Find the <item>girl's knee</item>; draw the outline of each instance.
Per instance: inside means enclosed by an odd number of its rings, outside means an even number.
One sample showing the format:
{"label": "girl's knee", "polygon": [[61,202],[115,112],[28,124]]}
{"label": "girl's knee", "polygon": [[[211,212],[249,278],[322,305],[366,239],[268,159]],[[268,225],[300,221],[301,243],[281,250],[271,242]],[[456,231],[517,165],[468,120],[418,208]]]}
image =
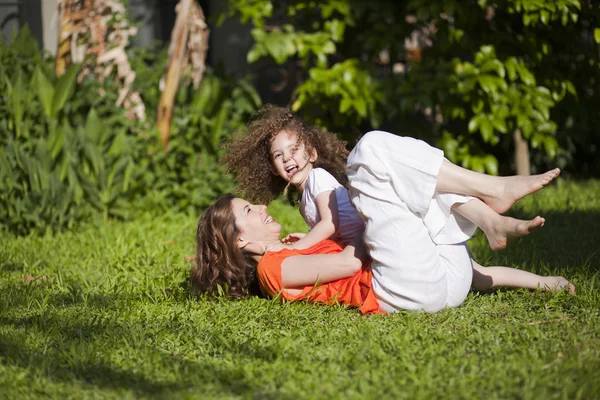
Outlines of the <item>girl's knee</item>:
{"label": "girl's knee", "polygon": [[385,146],[385,142],[391,137],[395,137],[395,135],[384,131],[374,130],[375,131],[370,131],[363,135],[355,147],[360,149],[366,147],[370,148],[382,146]]}

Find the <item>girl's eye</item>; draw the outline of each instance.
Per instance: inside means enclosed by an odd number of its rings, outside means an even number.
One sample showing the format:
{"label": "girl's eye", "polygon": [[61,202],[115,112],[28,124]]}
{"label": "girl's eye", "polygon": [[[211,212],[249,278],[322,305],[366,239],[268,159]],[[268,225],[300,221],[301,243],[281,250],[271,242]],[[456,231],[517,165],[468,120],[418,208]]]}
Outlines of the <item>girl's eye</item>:
{"label": "girl's eye", "polygon": [[278,154],[274,156],[274,159],[277,159],[281,157],[281,154]]}

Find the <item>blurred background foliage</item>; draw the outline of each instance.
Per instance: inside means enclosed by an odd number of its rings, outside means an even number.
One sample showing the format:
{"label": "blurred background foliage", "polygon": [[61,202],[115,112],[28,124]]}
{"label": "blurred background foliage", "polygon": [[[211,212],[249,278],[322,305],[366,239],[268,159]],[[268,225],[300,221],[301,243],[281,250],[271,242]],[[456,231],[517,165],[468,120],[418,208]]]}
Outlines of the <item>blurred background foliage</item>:
{"label": "blurred background foliage", "polygon": [[[139,211],[162,212],[167,210],[198,214],[222,193],[236,190],[232,179],[218,163],[222,145],[264,101],[275,101],[294,110],[311,122],[335,132],[352,146],[366,130],[381,129],[425,140],[443,149],[450,160],[473,170],[494,174],[534,173],[556,165],[575,178],[599,177],[600,77],[600,4],[591,0],[395,1],[324,0],[320,1],[228,0],[221,13],[207,20],[211,29],[228,20],[245,26],[253,42],[245,56],[255,77],[240,77],[222,72],[228,68],[207,68],[198,87],[189,84],[190,76],[183,76],[175,98],[168,149],[163,148],[154,122],[161,95],[160,80],[165,74],[168,58],[166,48],[128,48],[129,63],[136,76],[131,88],[140,94],[146,109],[146,120],[131,119],[118,103],[117,79],[95,80],[93,75],[80,76],[80,65],[74,64],[58,78],[51,54],[43,54],[27,28],[21,28],[10,43],[0,41],[0,226],[15,233],[44,232],[75,226],[79,222],[100,215],[104,218],[134,218]],[[275,94],[261,82],[260,70],[277,67],[288,78]]]}
{"label": "blurred background foliage", "polygon": [[[288,104],[312,121],[340,134],[352,144],[361,132],[380,127],[399,134],[422,138],[443,149],[449,159],[468,168],[489,173],[536,172],[555,164],[578,176],[599,174],[600,164],[597,159],[600,86],[599,46],[600,34],[600,3],[589,0],[560,0],[380,1],[336,0],[312,1],[230,0],[227,16],[250,24],[254,44],[247,55],[249,63],[267,58],[288,68],[290,76],[299,76],[291,86]],[[527,164],[520,167],[515,147]]]}

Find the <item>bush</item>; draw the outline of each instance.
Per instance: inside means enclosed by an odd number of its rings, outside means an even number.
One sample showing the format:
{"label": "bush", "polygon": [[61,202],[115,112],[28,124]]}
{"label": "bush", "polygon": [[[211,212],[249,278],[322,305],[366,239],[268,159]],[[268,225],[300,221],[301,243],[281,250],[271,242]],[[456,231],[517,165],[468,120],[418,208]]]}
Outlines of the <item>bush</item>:
{"label": "bush", "polygon": [[[232,177],[217,163],[222,153],[221,144],[229,138],[234,131],[242,127],[248,118],[261,104],[261,100],[254,88],[244,79],[239,80],[221,76],[216,72],[209,70],[205,74],[198,88],[181,86],[177,94],[168,151],[164,151],[160,144],[158,131],[154,129],[149,130],[148,135],[139,137],[140,150],[136,160],[139,174],[136,178],[138,192],[142,200],[140,210],[164,210],[168,209],[187,213],[198,214],[222,194],[235,191],[236,187]],[[132,62],[139,74],[135,84],[146,104],[149,117],[154,119],[160,95],[156,90],[160,76],[156,74],[153,65],[166,66],[165,51],[155,58],[146,51],[139,50],[133,53]],[[156,86],[148,85],[148,78],[157,79]]]}
{"label": "bush", "polygon": [[51,231],[73,226],[78,221],[99,214],[106,218],[126,218],[141,209],[179,211],[197,214],[221,194],[235,190],[233,181],[218,164],[221,143],[233,131],[243,125],[245,120],[261,103],[256,91],[244,80],[236,81],[208,71],[198,89],[182,86],[178,92],[168,152],[163,150],[150,121],[154,121],[159,98],[159,81],[164,71],[166,52],[157,57],[143,51],[132,52],[132,64],[140,70],[136,84],[145,102],[148,116],[144,123],[127,119],[123,109],[115,106],[118,91],[114,80],[108,78],[102,83],[90,78],[77,82],[79,67],[74,65],[59,79],[54,72],[52,58],[43,58],[28,28],[19,31],[10,45],[0,42],[0,128],[3,134],[0,138],[0,225],[17,234]]}
{"label": "bush", "polygon": [[[107,100],[97,95],[98,84],[88,80],[81,84],[77,84],[78,66],[74,65],[59,79],[51,68],[51,60],[42,57],[28,29],[24,27],[15,37],[10,45],[0,43],[0,91],[3,97],[0,119],[3,134],[0,140],[0,193],[0,224],[15,232],[23,234],[32,231],[54,230],[72,226],[76,220],[85,218],[94,210],[106,216],[123,216],[126,207],[124,199],[129,193],[129,184],[134,168],[127,122],[122,111],[114,107],[107,107]],[[98,106],[103,115],[99,115],[94,106]]]}

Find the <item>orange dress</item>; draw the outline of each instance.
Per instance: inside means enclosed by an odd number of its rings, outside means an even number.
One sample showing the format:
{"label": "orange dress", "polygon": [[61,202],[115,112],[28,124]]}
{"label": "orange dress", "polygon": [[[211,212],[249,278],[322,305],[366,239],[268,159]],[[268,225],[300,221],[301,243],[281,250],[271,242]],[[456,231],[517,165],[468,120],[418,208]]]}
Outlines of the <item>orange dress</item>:
{"label": "orange dress", "polygon": [[333,254],[341,252],[342,248],[336,243],[330,240],[324,240],[307,249],[300,250],[292,249],[285,249],[278,252],[267,252],[258,264],[257,273],[261,291],[269,297],[274,297],[281,293],[281,298],[290,301],[304,300],[311,302],[320,302],[328,304],[344,304],[359,308],[360,312],[364,314],[371,314],[375,313],[386,314],[380,308],[372,289],[372,275],[370,262],[366,264],[353,276],[321,284],[306,286],[299,295],[290,295],[283,289],[281,267],[283,262],[286,258],[298,255]]}

